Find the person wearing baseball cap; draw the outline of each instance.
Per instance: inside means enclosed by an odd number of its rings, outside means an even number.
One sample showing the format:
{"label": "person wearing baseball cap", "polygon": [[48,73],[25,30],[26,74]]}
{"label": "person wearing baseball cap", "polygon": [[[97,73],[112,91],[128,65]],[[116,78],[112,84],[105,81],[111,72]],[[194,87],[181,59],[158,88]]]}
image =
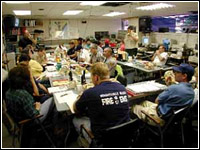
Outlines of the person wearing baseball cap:
{"label": "person wearing baseball cap", "polygon": [[179,109],[181,108],[192,104],[194,97],[194,91],[191,84],[188,82],[191,80],[194,73],[194,69],[191,65],[187,64],[179,64],[181,65],[177,67],[173,67],[173,70],[175,75],[175,79],[178,83],[179,84],[174,84],[169,86],[166,90],[159,94],[155,101],[155,103],[149,101],[145,101],[141,103],[138,105],[134,105],[132,109],[134,114],[135,114],[141,119],[145,121],[149,124],[152,125],[156,125],[153,121],[144,115],[143,115],[142,111],[144,111],[149,114],[154,116],[155,117],[160,120],[160,125],[164,125],[166,117],[169,117],[172,109]]}
{"label": "person wearing baseball cap", "polygon": [[[178,66],[174,66],[173,69],[173,71],[176,73],[181,73],[181,78],[182,77],[186,77],[187,82],[189,82],[192,78],[192,77],[194,74],[194,69],[191,65],[182,63],[183,64],[179,64],[181,65],[177,67]],[[180,76],[176,75],[178,76],[174,76],[176,77],[176,81],[179,82],[180,79],[179,78]],[[186,75],[188,76],[185,76]]]}

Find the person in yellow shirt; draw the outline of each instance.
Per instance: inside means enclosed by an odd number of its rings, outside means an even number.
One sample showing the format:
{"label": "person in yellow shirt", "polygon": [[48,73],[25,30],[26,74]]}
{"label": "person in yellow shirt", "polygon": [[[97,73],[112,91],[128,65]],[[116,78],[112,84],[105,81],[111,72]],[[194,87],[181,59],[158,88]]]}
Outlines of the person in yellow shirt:
{"label": "person in yellow shirt", "polygon": [[32,74],[34,77],[38,78],[41,74],[43,71],[43,67],[40,65],[41,64],[36,61],[32,59],[32,53],[28,47],[27,47],[23,49],[22,53],[24,53],[30,56],[31,60],[29,62],[29,67],[31,68]]}

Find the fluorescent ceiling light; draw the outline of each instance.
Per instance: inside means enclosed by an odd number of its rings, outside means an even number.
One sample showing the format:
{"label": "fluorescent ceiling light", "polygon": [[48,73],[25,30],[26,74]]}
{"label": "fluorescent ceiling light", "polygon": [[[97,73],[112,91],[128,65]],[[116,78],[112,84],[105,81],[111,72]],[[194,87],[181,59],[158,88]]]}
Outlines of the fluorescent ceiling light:
{"label": "fluorescent ceiling light", "polygon": [[126,14],[123,12],[113,12],[109,13],[102,16],[109,16],[109,17],[121,15]]}
{"label": "fluorescent ceiling light", "polygon": [[29,10],[14,10],[12,11],[16,14],[14,15],[31,15],[31,11]]}
{"label": "fluorescent ceiling light", "polygon": [[95,1],[91,2],[93,1],[86,1],[81,3],[80,4],[80,5],[84,5],[97,6],[101,5],[107,2]]}
{"label": "fluorescent ceiling light", "polygon": [[19,2],[13,1],[8,1],[4,3],[13,4],[22,4],[29,3],[31,2],[23,1],[17,1]]}
{"label": "fluorescent ceiling light", "polygon": [[84,11],[82,10],[70,10],[65,12],[64,11],[63,15],[76,15]]}
{"label": "fluorescent ceiling light", "polygon": [[175,7],[175,5],[173,5],[162,3],[158,3],[160,4],[156,4],[145,6],[138,7],[135,9],[142,10],[153,10],[166,8]]}

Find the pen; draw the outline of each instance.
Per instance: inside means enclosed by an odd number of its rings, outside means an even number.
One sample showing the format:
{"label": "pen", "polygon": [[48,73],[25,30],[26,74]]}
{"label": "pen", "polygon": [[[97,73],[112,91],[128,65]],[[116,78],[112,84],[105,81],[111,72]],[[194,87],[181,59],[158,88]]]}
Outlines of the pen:
{"label": "pen", "polygon": [[67,93],[64,94],[59,97],[62,97],[68,95]]}

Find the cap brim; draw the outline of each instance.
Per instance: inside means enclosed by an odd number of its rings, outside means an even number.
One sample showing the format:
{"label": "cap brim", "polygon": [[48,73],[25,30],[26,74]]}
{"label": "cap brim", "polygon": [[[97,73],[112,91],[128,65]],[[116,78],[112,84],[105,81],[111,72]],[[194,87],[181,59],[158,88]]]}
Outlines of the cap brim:
{"label": "cap brim", "polygon": [[182,69],[181,71],[180,67],[173,66],[172,68],[173,70],[178,72],[182,72]]}

